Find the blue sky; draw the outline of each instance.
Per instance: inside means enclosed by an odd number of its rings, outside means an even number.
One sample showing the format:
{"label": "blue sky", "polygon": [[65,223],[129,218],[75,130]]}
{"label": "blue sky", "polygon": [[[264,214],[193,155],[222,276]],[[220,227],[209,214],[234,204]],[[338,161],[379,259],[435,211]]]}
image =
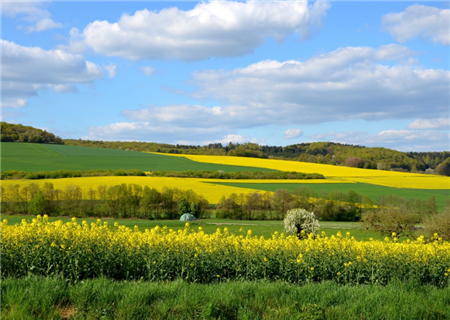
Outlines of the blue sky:
{"label": "blue sky", "polygon": [[450,73],[449,69],[450,21],[449,2],[374,2],[352,1],[306,2],[302,1],[240,2],[231,1],[191,2],[145,1],[131,2],[113,1],[91,2],[7,2],[2,2],[2,120],[46,129],[64,138],[121,141],[125,140],[202,145],[210,143],[247,142],[283,146],[302,142],[329,141],[409,151],[450,151],[449,120]]}

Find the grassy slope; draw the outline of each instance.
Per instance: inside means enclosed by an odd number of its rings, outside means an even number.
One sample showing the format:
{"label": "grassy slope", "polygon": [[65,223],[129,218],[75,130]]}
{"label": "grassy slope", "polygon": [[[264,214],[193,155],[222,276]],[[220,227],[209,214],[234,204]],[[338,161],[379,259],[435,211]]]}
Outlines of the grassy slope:
{"label": "grassy slope", "polygon": [[172,157],[163,155],[119,150],[60,145],[17,143],[3,143],[1,145],[2,160],[1,167],[1,171],[15,170],[29,172],[64,170],[129,169],[136,169],[144,171],[148,171],[171,170],[175,171],[194,170],[210,170],[215,171],[222,170],[226,172],[251,171],[275,171],[270,169],[266,169],[225,165],[194,162],[195,161],[180,157]]}
{"label": "grassy slope", "polygon": [[346,193],[352,190],[361,195],[365,195],[369,197],[374,201],[378,200],[379,196],[386,196],[395,195],[406,200],[413,198],[427,201],[431,196],[435,196],[436,202],[439,209],[443,209],[450,198],[449,190],[416,189],[411,189],[395,188],[361,183],[349,184],[342,184],[320,183],[314,184],[300,183],[296,184],[290,183],[273,183],[269,184],[245,183],[232,183],[222,182],[218,183],[214,182],[214,184],[218,184],[243,188],[255,189],[269,191],[275,191],[278,189],[286,189],[292,191],[300,187],[306,187],[319,193],[319,196],[324,190],[328,193],[335,191],[339,191]]}
{"label": "grassy slope", "polygon": [[301,286],[279,282],[237,282],[219,283],[210,285],[192,284],[181,281],[166,283],[136,282],[117,282],[102,278],[71,284],[63,279],[30,277],[23,279],[4,279],[1,283],[1,309],[2,319],[183,319],[267,319],[280,320],[303,319],[317,320],[324,319],[364,319],[368,320],[383,319],[389,320],[408,319],[426,319],[441,320],[450,318],[450,288],[440,288],[398,282],[383,286],[376,285],[342,286],[334,282],[315,283]]}

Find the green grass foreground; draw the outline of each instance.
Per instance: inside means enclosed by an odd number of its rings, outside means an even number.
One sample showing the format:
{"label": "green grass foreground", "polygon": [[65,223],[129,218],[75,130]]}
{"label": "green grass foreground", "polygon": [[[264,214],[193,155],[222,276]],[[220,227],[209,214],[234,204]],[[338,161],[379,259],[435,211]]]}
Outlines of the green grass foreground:
{"label": "green grass foreground", "polygon": [[413,283],[391,283],[386,286],[372,285],[344,286],[331,282],[325,282],[300,286],[279,282],[232,282],[209,285],[191,284],[180,281],[168,283],[133,282],[117,282],[102,278],[71,284],[60,278],[44,278],[31,277],[23,279],[3,279],[1,283],[1,319],[178,319],[277,319],[308,319],[312,320],[325,319],[431,319],[450,319],[450,288],[440,289],[430,286],[420,286]]}

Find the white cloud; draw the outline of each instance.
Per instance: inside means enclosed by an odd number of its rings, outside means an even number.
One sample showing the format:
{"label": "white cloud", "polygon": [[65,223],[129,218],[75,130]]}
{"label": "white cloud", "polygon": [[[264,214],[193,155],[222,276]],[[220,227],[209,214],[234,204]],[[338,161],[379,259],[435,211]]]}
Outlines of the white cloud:
{"label": "white cloud", "polygon": [[49,88],[59,93],[64,92],[76,92],[75,84],[88,84],[103,77],[102,69],[97,65],[84,59],[82,55],[66,53],[60,50],[44,50],[38,47],[25,47],[6,40],[0,40],[2,48],[2,103],[3,107],[21,107],[25,106],[27,97],[37,95],[39,90]]}
{"label": "white cloud", "polygon": [[152,76],[156,71],[155,69],[149,66],[146,66],[142,67],[142,69],[143,73],[147,76]]}
{"label": "white cloud", "polygon": [[447,118],[427,119],[420,119],[416,120],[407,126],[408,129],[446,129],[446,130],[450,129],[450,120],[448,116]]}
{"label": "white cloud", "polygon": [[303,135],[303,130],[299,128],[295,129],[287,129],[284,134],[284,139],[292,139],[300,137]]}
{"label": "white cloud", "polygon": [[55,28],[60,28],[64,26],[61,23],[55,22],[51,19],[51,15],[49,11],[44,8],[47,4],[40,2],[2,2],[2,13],[8,16],[13,17],[19,17],[19,20],[25,22],[30,25],[25,27],[23,26],[19,26],[20,29],[24,29],[28,32],[38,32],[47,30]]}
{"label": "white cloud", "polygon": [[307,137],[313,141],[328,141],[372,147],[384,147],[407,152],[408,151],[435,151],[450,150],[450,135],[448,132],[436,131],[396,130],[386,130],[378,133],[374,133],[370,134],[366,132],[332,132],[307,136]]}
{"label": "white cloud", "polygon": [[2,108],[10,108],[15,109],[24,107],[27,105],[27,101],[26,99],[18,98],[11,98],[7,99],[2,99],[2,103],[1,104]]}
{"label": "white cloud", "polygon": [[439,42],[443,45],[450,45],[450,30],[449,26],[450,20],[450,9],[441,9],[434,7],[416,4],[406,7],[405,11],[398,13],[388,13],[382,17],[382,28],[387,31],[399,42],[405,42],[418,36],[431,38],[432,42],[437,43]]}
{"label": "white cloud", "polygon": [[117,74],[117,69],[116,71],[117,65],[113,64],[108,64],[110,65],[104,66],[104,69],[106,69],[108,73],[110,79],[114,78]]}
{"label": "white cloud", "polygon": [[89,134],[85,139],[112,141],[122,140],[135,141],[160,142],[169,143],[176,143],[180,141],[189,141],[189,144],[201,144],[206,138],[214,140],[218,140],[224,136],[223,131],[218,128],[204,128],[200,127],[190,128],[173,126],[169,126],[164,124],[153,124],[145,121],[141,122],[135,121],[137,122],[123,122],[115,123],[104,126],[90,127],[89,130]]}
{"label": "white cloud", "polygon": [[118,56],[133,60],[150,59],[184,60],[186,61],[206,59],[210,57],[224,57],[239,56],[250,53],[264,42],[269,37],[274,38],[278,43],[282,43],[287,36],[295,32],[303,39],[307,38],[322,22],[330,5],[325,2],[315,2],[310,5],[305,1],[296,1],[250,2],[246,3],[227,1],[214,1],[197,4],[192,10],[184,11],[174,8],[164,9],[158,12],[146,10],[137,11],[132,15],[124,14],[117,22],[95,21],[86,26],[82,34],[82,39],[77,38],[75,42],[83,42],[97,53],[109,56]]}
{"label": "white cloud", "polygon": [[[448,114],[450,74],[447,70],[426,69],[409,64],[403,64],[402,60],[408,60],[414,53],[406,47],[395,45],[386,45],[378,48],[362,47],[346,47],[311,58],[303,62],[293,60],[281,62],[271,60],[263,61],[242,68],[231,70],[205,70],[192,73],[190,84],[197,86],[191,97],[199,99],[211,98],[220,100],[222,104],[241,107],[221,107],[221,117],[226,119],[232,116],[246,121],[248,126],[271,124],[287,125],[292,124],[319,123],[344,119],[362,119],[366,120],[401,119],[416,117],[441,117]],[[382,63],[388,60],[394,60],[391,66]],[[396,59],[401,62],[395,64]]]}
{"label": "white cloud", "polygon": [[249,136],[245,136],[234,134],[227,134],[223,139],[217,140],[215,141],[218,143],[227,144],[231,142],[234,143],[239,143],[241,144],[249,142],[256,143],[258,143],[258,140],[254,138],[250,138]]}

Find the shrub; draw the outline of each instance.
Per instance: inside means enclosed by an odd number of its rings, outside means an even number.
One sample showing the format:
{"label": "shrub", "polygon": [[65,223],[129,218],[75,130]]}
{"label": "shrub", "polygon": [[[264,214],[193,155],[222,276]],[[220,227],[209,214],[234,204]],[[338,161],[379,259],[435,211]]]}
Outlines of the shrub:
{"label": "shrub", "polygon": [[300,239],[311,233],[317,234],[320,228],[319,223],[315,216],[313,212],[306,211],[306,210],[301,208],[298,208],[287,211],[284,221],[285,232],[289,234],[296,234]]}
{"label": "shrub", "polygon": [[445,211],[435,214],[431,215],[424,223],[425,233],[430,237],[437,233],[439,237],[441,237],[446,240],[450,241],[450,207],[448,204],[444,210]]}
{"label": "shrub", "polygon": [[415,224],[417,223],[417,214],[402,205],[398,207],[391,207],[374,210],[364,213],[362,219],[363,225],[365,229],[377,231],[381,232],[382,234],[391,235],[395,233],[397,237],[404,236],[412,236],[414,231],[416,230]]}

